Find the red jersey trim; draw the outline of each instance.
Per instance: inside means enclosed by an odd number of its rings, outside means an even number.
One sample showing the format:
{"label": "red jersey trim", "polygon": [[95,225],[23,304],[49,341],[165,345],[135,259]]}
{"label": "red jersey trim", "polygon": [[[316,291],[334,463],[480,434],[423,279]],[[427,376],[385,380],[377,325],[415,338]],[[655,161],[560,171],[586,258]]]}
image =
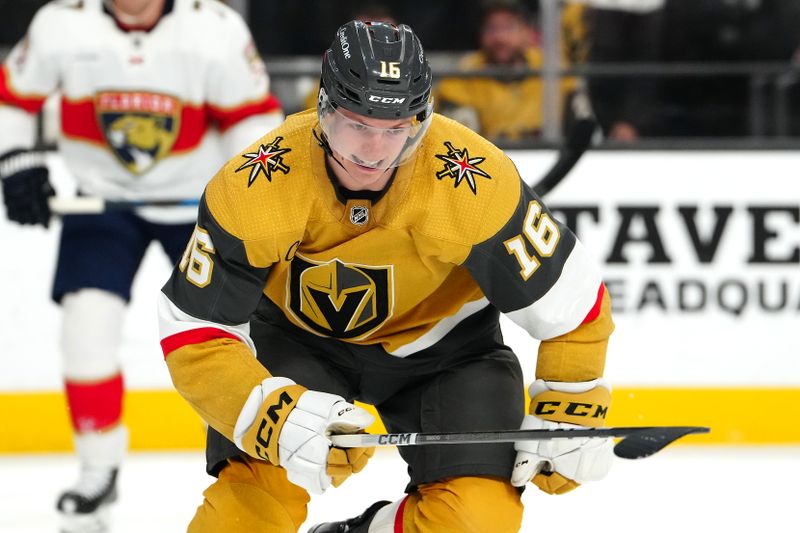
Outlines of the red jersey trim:
{"label": "red jersey trim", "polygon": [[247,102],[241,105],[229,108],[222,108],[207,104],[206,108],[209,116],[222,133],[239,122],[252,116],[273,112],[281,109],[281,105],[278,99],[271,94],[261,100],[253,102]]}
{"label": "red jersey trim", "polygon": [[105,144],[105,138],[99,127],[96,119],[94,102],[89,99],[74,101],[62,97],[61,108],[61,119],[62,131],[65,136],[102,143]]}
{"label": "red jersey trim", "polygon": [[6,66],[2,65],[0,69],[0,103],[4,103],[12,105],[34,114],[39,112],[44,105],[47,96],[37,95],[23,95],[16,92],[11,86],[10,77]]}
{"label": "red jersey trim", "polygon": [[601,310],[603,298],[605,291],[605,287],[602,282],[599,287],[596,300],[593,306],[588,313],[582,322],[581,325],[594,321],[599,315]]}
{"label": "red jersey trim", "polygon": [[165,360],[170,353],[182,347],[192,344],[197,344],[216,339],[226,338],[240,341],[239,337],[221,329],[212,327],[204,327],[181,332],[168,336],[160,341]]}
{"label": "red jersey trim", "polygon": [[181,116],[180,130],[171,151],[173,152],[186,151],[196,148],[201,142],[205,134],[209,127],[209,117],[207,111],[202,107],[184,105],[182,109]]}
{"label": "red jersey trim", "polygon": [[399,506],[395,516],[394,529],[394,533],[403,533],[403,521],[404,509],[408,499],[408,496],[405,496]]}

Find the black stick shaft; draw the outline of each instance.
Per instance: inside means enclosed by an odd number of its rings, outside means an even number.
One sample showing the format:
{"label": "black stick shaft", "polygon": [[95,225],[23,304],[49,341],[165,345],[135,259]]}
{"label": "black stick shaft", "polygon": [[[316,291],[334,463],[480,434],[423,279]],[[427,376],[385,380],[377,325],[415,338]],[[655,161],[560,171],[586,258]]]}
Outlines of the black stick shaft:
{"label": "black stick shaft", "polygon": [[333,446],[342,447],[397,446],[506,443],[531,440],[544,440],[558,438],[623,438],[615,447],[615,453],[620,457],[632,459],[646,457],[660,450],[681,437],[691,434],[709,433],[709,428],[697,426],[646,426],[642,427],[621,427],[609,428],[517,430],[446,433],[407,433],[374,435],[364,434],[330,435]]}

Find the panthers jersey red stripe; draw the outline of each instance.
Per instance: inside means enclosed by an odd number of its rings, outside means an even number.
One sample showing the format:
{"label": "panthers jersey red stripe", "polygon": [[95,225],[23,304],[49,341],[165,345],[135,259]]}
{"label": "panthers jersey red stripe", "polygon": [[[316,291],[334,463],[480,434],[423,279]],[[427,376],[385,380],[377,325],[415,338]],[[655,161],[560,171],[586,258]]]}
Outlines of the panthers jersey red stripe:
{"label": "panthers jersey red stripe", "polygon": [[0,70],[0,104],[9,104],[21,108],[30,113],[38,113],[42,108],[46,100],[46,96],[32,95],[25,96],[18,93],[13,90],[10,84],[7,67],[4,64]]}
{"label": "panthers jersey red stripe", "polygon": [[209,104],[206,108],[211,118],[215,123],[219,130],[223,132],[242,120],[251,116],[278,111],[281,109],[278,99],[274,95],[270,94],[266,98],[255,102],[249,102],[240,106],[225,109]]}
{"label": "panthers jersey red stripe", "polygon": [[189,106],[184,106],[181,115],[181,119],[180,130],[172,149],[175,152],[190,150],[199,145],[209,127],[209,116],[204,108]]}
{"label": "panthers jersey red stripe", "polygon": [[62,131],[65,136],[82,140],[105,144],[105,140],[102,132],[99,127],[95,117],[95,108],[94,104],[91,100],[73,101],[62,98],[61,106],[62,126]]}

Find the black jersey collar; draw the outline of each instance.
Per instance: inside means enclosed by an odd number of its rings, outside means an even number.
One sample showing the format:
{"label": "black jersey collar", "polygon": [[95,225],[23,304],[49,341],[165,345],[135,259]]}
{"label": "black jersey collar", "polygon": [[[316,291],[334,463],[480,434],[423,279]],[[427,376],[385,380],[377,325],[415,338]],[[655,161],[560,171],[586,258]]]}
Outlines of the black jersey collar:
{"label": "black jersey collar", "polygon": [[391,186],[397,173],[397,167],[394,168],[392,174],[383,189],[378,191],[366,190],[360,190],[356,191],[345,188],[337,180],[327,157],[325,157],[325,166],[327,175],[333,186],[337,198],[342,204],[346,205],[348,200],[368,200],[374,205],[384,196]]}

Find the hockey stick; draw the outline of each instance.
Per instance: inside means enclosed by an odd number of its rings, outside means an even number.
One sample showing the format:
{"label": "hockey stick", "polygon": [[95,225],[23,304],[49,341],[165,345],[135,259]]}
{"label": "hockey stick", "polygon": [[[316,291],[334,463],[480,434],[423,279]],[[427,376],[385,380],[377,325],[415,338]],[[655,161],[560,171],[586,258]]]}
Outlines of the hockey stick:
{"label": "hockey stick", "polygon": [[593,137],[598,125],[591,108],[587,95],[582,92],[577,92],[572,99],[572,107],[576,120],[569,129],[563,146],[559,151],[557,160],[545,175],[532,187],[535,193],[541,197],[545,196],[562,181],[579,160],[592,143]]}
{"label": "hockey stick", "polygon": [[454,433],[408,433],[386,434],[353,434],[333,435],[329,437],[333,445],[341,448],[380,446],[408,446],[442,444],[478,444],[507,443],[530,440],[544,440],[558,438],[596,438],[623,437],[613,448],[616,456],[627,459],[635,459],[647,457],[659,451],[676,440],[690,434],[708,433],[710,429],[706,427],[694,426],[646,426],[644,427],[628,427],[581,429],[560,429],[514,430]]}
{"label": "hockey stick", "polygon": [[95,197],[60,198],[54,197],[49,199],[49,205],[52,212],[57,215],[78,214],[98,214],[110,211],[130,211],[137,208],[146,207],[195,207],[199,205],[199,199],[165,200],[107,200]]}

